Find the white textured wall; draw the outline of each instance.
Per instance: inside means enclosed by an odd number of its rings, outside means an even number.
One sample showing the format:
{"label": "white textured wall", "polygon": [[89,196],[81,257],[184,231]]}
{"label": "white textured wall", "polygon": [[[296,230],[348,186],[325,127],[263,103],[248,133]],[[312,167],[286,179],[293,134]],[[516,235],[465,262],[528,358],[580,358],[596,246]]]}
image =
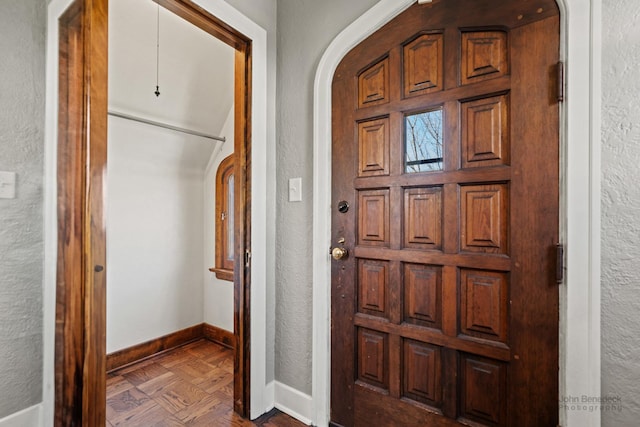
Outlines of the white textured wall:
{"label": "white textured wall", "polygon": [[203,322],[203,283],[205,271],[202,263],[204,250],[203,229],[203,171],[214,147],[211,141],[117,118],[109,118],[109,146],[107,208],[107,351],[112,352],[198,324]]}
{"label": "white textured wall", "polygon": [[17,172],[16,199],[0,199],[0,419],[8,415],[38,403],[42,398],[42,321],[43,227],[43,180],[44,126],[45,52],[46,3],[40,0],[1,0],[0,5],[0,170]]}
{"label": "white textured wall", "polygon": [[217,327],[233,332],[234,328],[234,282],[222,280],[216,278],[215,274],[207,270],[215,265],[215,241],[216,237],[215,228],[216,176],[218,167],[221,161],[234,152],[234,109],[231,107],[220,135],[226,137],[226,142],[214,151],[211,156],[204,176],[203,197],[204,202],[203,211],[204,225],[203,229],[204,249],[203,270],[205,271],[203,292],[204,316],[204,322]]}
{"label": "white textured wall", "polygon": [[603,0],[603,88],[602,227],[602,393],[606,396],[619,396],[622,400],[623,411],[611,410],[602,412],[602,426],[637,426],[640,412],[640,308],[640,98],[640,3],[636,0]]}
{"label": "white textured wall", "polygon": [[[277,156],[276,291],[276,357],[275,374],[276,380],[311,395],[312,323],[312,177],[313,86],[317,65],[324,51],[336,35],[378,1],[374,0],[343,1],[339,0],[278,0],[278,29]],[[288,179],[302,176],[303,202],[288,202]]]}

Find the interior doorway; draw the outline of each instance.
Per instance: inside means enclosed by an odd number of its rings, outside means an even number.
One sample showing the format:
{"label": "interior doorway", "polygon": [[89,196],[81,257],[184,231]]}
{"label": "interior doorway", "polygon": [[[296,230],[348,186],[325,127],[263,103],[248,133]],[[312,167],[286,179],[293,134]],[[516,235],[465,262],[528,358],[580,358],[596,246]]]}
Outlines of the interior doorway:
{"label": "interior doorway", "polygon": [[[104,0],[75,0],[60,18],[59,57],[58,186],[58,242],[56,317],[55,391],[55,425],[104,425],[105,420],[106,316],[106,245],[104,212],[107,141],[107,52],[108,2]],[[234,409],[243,416],[249,416],[250,386],[250,293],[251,203],[251,110],[252,40],[188,0],[157,0],[158,4],[222,41],[235,49],[234,96],[234,151],[237,168],[234,191],[235,206],[234,333],[235,341],[234,370]]]}

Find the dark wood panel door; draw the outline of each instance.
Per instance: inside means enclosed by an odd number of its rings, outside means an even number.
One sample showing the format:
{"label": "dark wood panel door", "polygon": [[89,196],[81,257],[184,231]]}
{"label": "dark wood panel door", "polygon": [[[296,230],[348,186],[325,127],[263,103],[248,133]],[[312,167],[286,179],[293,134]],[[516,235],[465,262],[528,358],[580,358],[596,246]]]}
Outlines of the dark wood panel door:
{"label": "dark wood panel door", "polygon": [[346,426],[556,426],[558,422],[558,291],[555,285],[555,246],[558,240],[559,122],[557,67],[559,51],[559,14],[555,1],[490,0],[436,0],[430,4],[412,6],[351,51],[340,64],[333,79],[333,186],[332,243],[347,250],[347,255],[332,261],[332,424]]}

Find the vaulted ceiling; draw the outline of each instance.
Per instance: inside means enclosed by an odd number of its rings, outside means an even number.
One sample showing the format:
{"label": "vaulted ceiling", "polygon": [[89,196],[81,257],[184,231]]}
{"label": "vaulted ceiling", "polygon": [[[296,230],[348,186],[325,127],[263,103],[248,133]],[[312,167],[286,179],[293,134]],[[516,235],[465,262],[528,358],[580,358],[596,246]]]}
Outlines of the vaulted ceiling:
{"label": "vaulted ceiling", "polygon": [[[150,0],[110,0],[109,55],[109,109],[215,135],[219,134],[233,104],[233,94],[234,50],[214,37],[187,22]],[[158,14],[159,12],[159,62],[156,68],[156,53]],[[160,97],[155,95],[157,70],[159,75],[159,85]]]}

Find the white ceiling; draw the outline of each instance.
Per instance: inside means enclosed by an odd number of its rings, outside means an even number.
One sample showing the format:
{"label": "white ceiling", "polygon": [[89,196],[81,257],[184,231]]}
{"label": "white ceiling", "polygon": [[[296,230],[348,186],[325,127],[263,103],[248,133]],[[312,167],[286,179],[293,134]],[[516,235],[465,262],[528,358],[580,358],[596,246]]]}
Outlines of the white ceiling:
{"label": "white ceiling", "polygon": [[234,62],[234,50],[214,37],[187,22],[163,8],[159,9],[160,28],[159,97],[154,94],[156,83],[156,42],[157,4],[149,0],[110,0],[109,45],[109,108],[122,112],[215,135],[219,134],[233,104]]}

